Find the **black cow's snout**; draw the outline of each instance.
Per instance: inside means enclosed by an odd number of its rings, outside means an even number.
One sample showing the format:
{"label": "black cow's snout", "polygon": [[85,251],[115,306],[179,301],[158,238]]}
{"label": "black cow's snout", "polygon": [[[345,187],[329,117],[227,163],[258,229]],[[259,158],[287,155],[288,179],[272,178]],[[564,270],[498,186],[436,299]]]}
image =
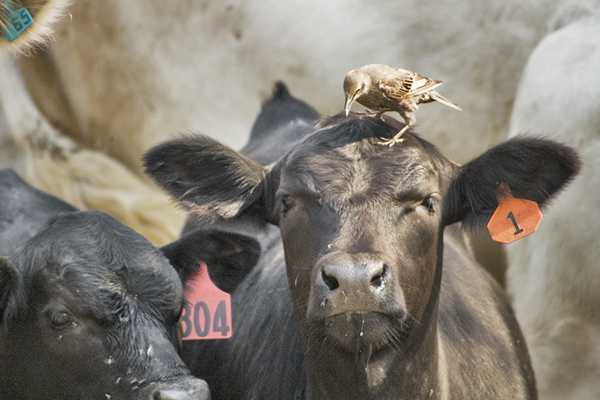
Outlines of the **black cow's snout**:
{"label": "black cow's snout", "polygon": [[314,271],[307,313],[308,319],[321,319],[344,313],[378,313],[383,314],[402,313],[404,309],[404,301],[399,284],[395,282],[392,267],[384,260],[373,254],[353,254],[338,253],[325,255],[317,264]]}
{"label": "black cow's snout", "polygon": [[370,260],[361,262],[357,265],[352,265],[340,264],[336,262],[330,263],[325,263],[321,268],[321,281],[330,291],[334,291],[338,289],[345,290],[367,290],[370,288],[380,288],[384,285],[389,274],[387,264],[379,260]]}
{"label": "black cow's snout", "polygon": [[139,400],[210,400],[210,394],[208,386],[206,382],[200,379],[189,377],[170,382],[159,382],[148,386],[143,392]]}

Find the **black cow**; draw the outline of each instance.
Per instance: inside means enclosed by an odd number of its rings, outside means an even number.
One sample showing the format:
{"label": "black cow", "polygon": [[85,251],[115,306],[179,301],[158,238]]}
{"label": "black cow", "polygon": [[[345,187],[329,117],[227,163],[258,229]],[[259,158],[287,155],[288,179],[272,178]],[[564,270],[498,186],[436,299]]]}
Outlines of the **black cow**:
{"label": "black cow", "polygon": [[10,169],[0,169],[0,255],[7,255],[25,241],[36,234],[50,218],[60,211],[78,211],[76,208],[55,197],[34,188],[26,184]]}
{"label": "black cow", "polygon": [[231,291],[256,262],[260,248],[255,240],[234,234],[196,230],[159,250],[138,234],[105,214],[97,211],[78,212],[71,206],[49,195],[31,188],[10,171],[0,171],[1,200],[0,207],[0,247],[11,258],[0,257],[0,399],[204,399],[209,398],[207,383],[192,377],[178,354],[177,324],[183,305],[183,288],[179,277],[168,261],[178,268],[182,279],[187,279],[197,260],[205,260],[210,266],[209,271],[218,287]]}
{"label": "black cow", "polygon": [[249,141],[239,152],[262,165],[267,165],[272,163],[282,156],[310,132],[321,117],[319,113],[310,105],[292,96],[283,82],[276,82],[270,99],[262,106],[261,111],[253,125],[250,134]]}
{"label": "black cow", "polygon": [[458,235],[446,227],[459,221],[478,228],[488,221],[497,206],[498,185],[507,183],[515,196],[535,201],[542,206],[579,171],[579,160],[573,149],[545,139],[518,138],[497,146],[462,167],[448,160],[432,145],[408,130],[402,143],[390,147],[380,145],[381,137],[392,137],[403,125],[394,120],[340,114],[320,123],[319,128],[268,169],[209,138],[163,143],[145,155],[146,171],[171,194],[206,219],[227,221],[241,217],[280,227],[282,241],[273,236],[258,265],[234,292],[234,325],[238,331],[231,340],[217,343],[200,356],[183,354],[194,373],[207,378],[215,399],[363,399],[472,398],[519,399],[536,397],[535,382],[524,340],[504,292],[484,270],[477,266]]}

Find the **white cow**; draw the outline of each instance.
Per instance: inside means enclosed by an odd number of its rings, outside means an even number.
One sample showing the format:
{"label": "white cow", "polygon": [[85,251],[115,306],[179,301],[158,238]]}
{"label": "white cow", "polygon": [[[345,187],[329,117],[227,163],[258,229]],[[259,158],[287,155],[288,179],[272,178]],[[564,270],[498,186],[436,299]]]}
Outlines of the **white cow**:
{"label": "white cow", "polygon": [[[229,0],[162,1],[156,0],[77,0],[67,9],[70,15],[55,25],[56,33],[48,51],[10,63],[18,72],[38,113],[50,128],[34,131],[46,137],[68,138],[70,145],[119,165],[120,176],[130,176],[150,193],[154,193],[140,173],[139,156],[150,146],[182,131],[197,130],[212,135],[237,148],[241,147],[261,104],[277,78],[286,81],[292,93],[327,114],[343,109],[342,77],[350,70],[369,63],[383,63],[405,68],[444,82],[438,91],[464,108],[460,113],[437,104],[423,105],[417,114],[417,128],[454,160],[466,160],[510,135],[532,131],[557,138],[581,150],[585,166],[579,178],[561,195],[535,234],[507,247],[510,263],[508,284],[531,351],[542,398],[600,398],[600,301],[600,270],[597,266],[600,230],[595,218],[600,200],[596,192],[600,163],[594,155],[597,144],[600,109],[600,32],[600,1],[592,0],[425,1],[421,0]],[[129,186],[113,176],[103,183],[108,200],[118,197]],[[170,208],[162,222],[173,232],[181,221]],[[24,163],[42,183],[46,171],[62,168],[35,167],[29,160]],[[81,186],[80,180],[66,184],[73,193],[87,192],[96,182]],[[1,98],[7,120],[13,105],[4,94]],[[146,209],[135,201],[141,224]],[[6,84],[0,79],[0,92]]]}
{"label": "white cow", "polygon": [[536,373],[541,399],[600,399],[600,216],[598,212],[600,205],[600,89],[600,17],[581,12],[556,20],[553,31],[542,40],[530,57],[519,86],[511,118],[510,135],[514,136],[522,132],[537,131],[576,147],[584,162],[581,174],[557,200],[546,215],[537,233],[507,246],[509,263],[508,276],[508,287],[513,297],[513,304],[527,339]]}
{"label": "white cow", "polygon": [[[433,136],[451,156],[464,160],[506,137],[514,97],[528,56],[548,30],[547,22],[552,16],[557,0],[530,2],[510,0],[500,2],[454,1],[441,4],[417,0],[396,1],[335,0],[324,2],[317,0],[261,1],[252,0],[210,1],[77,0],[69,10],[71,18],[56,26],[57,35],[51,46],[51,55],[23,60],[22,64],[30,64],[25,73],[28,84],[41,86],[50,76],[59,82],[71,112],[53,110],[33,93],[36,101],[52,121],[68,128],[81,144],[102,150],[125,162],[130,168],[138,168],[140,152],[169,135],[192,129],[214,135],[235,147],[241,147],[264,99],[277,79],[284,80],[294,95],[309,102],[323,113],[335,113],[343,108],[342,82],[347,71],[368,63],[384,63],[409,69],[445,82],[439,91],[465,109],[462,113],[436,105],[425,105],[418,112],[418,127]],[[35,72],[35,67],[47,71],[46,76]]]}
{"label": "white cow", "polygon": [[113,215],[123,223],[136,229],[154,243],[163,244],[177,236],[183,219],[183,214],[167,201],[166,197],[144,179],[102,152],[84,148],[55,128],[33,103],[27,91],[21,73],[9,54],[0,55],[0,103],[6,114],[0,114],[0,166],[13,168],[32,185],[57,196],[82,209],[100,209]]}
{"label": "white cow", "polygon": [[[24,8],[30,13],[20,17],[33,20],[31,25],[10,42],[4,34],[0,33],[0,166],[13,168],[32,185],[58,196],[82,209],[101,209],[115,216],[123,223],[135,228],[156,244],[164,244],[177,236],[184,216],[148,181],[126,167],[120,162],[93,148],[87,148],[78,143],[64,130],[64,126],[52,119],[52,115],[33,101],[44,97],[44,102],[60,113],[69,108],[62,98],[53,97],[51,93],[60,93],[59,82],[46,81],[47,85],[37,85],[34,81],[29,88],[22,74],[31,73],[38,79],[48,73],[42,69],[32,70],[28,61],[38,59],[42,47],[54,35],[53,28],[57,21],[68,16],[69,0],[0,0],[0,27],[5,28],[11,24],[11,14]],[[19,53],[30,57],[15,59]],[[21,70],[17,64],[19,60],[22,65]],[[17,19],[18,24],[24,19]]]}

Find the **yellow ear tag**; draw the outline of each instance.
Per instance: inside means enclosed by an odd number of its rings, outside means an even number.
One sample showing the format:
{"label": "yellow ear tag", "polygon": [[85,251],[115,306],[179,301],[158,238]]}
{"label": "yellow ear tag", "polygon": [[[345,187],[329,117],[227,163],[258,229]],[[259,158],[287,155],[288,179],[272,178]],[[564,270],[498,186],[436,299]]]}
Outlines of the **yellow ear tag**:
{"label": "yellow ear tag", "polygon": [[509,186],[505,183],[501,183],[497,190],[498,207],[492,216],[487,226],[489,232],[493,240],[507,244],[515,241],[534,232],[537,228],[542,218],[542,214],[536,202],[528,200],[513,197]]}

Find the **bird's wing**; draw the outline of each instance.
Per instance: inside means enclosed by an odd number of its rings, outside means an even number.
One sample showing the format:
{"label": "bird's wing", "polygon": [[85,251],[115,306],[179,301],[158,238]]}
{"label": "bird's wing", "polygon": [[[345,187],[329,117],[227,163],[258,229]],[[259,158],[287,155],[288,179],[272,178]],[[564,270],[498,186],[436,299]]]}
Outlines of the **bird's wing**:
{"label": "bird's wing", "polygon": [[443,81],[436,80],[432,80],[428,78],[415,74],[416,75],[415,79],[415,83],[414,83],[410,94],[414,96],[418,96],[431,90],[441,85]]}
{"label": "bird's wing", "polygon": [[381,91],[385,93],[388,98],[398,101],[401,101],[409,97],[415,97],[431,90],[440,85],[442,82],[429,79],[410,71],[399,69],[398,68],[394,74],[387,74],[384,78],[380,80],[379,85]]}

